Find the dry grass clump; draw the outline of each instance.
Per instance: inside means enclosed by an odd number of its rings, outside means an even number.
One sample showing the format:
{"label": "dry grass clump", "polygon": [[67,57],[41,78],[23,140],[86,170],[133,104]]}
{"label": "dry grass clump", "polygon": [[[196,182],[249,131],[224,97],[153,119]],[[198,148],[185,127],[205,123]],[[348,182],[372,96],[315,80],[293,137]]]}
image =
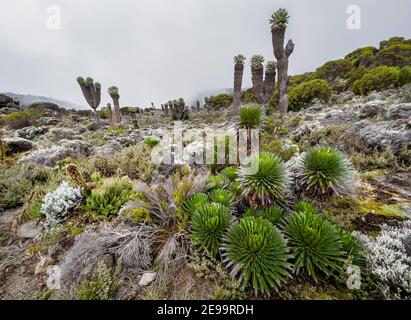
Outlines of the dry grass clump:
{"label": "dry grass clump", "polygon": [[137,179],[145,181],[150,181],[158,168],[151,162],[151,149],[146,145],[142,143],[137,145],[131,146],[110,157],[104,157],[98,156],[90,158],[85,165],[87,170],[90,174],[94,172],[99,172],[105,177],[111,177],[115,175],[122,176],[127,176],[132,179]]}
{"label": "dry grass clump", "polygon": [[130,226],[122,224],[116,227],[103,223],[98,230],[88,229],[82,234],[77,237],[73,246],[67,252],[62,263],[60,265],[62,276],[62,283],[72,295],[77,284],[88,277],[97,263],[103,258],[103,256],[108,254],[116,258],[121,265],[123,279],[135,272],[140,272],[148,269],[151,265],[152,260],[151,253],[154,240],[154,228],[148,225],[142,224],[135,226]]}

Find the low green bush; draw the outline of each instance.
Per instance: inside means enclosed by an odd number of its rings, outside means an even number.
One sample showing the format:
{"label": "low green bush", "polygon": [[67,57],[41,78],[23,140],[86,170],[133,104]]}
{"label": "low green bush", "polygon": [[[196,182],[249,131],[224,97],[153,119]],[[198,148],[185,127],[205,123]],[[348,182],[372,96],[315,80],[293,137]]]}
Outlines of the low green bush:
{"label": "low green bush", "polygon": [[411,43],[397,43],[389,46],[379,51],[376,55],[379,66],[394,66],[403,67],[407,65],[411,65]]}
{"label": "low green bush", "polygon": [[305,107],[315,99],[318,99],[324,102],[328,102],[332,94],[332,90],[327,81],[323,80],[312,80],[303,83],[295,87],[289,91],[289,106],[290,110],[297,111]]}
{"label": "low green bush", "polygon": [[34,125],[39,118],[44,114],[44,110],[41,108],[36,108],[34,109],[28,109],[21,111],[14,112],[6,115],[2,115],[0,118],[0,126],[7,126],[11,129],[19,129],[30,126]]}
{"label": "low green bush", "polygon": [[214,110],[219,110],[226,109],[230,107],[233,101],[233,99],[232,95],[224,93],[213,96],[212,103],[212,105]]}
{"label": "low green bush", "polygon": [[354,69],[347,74],[347,85],[352,86],[355,82],[356,81],[361,79],[368,71],[368,69],[363,66],[357,67],[359,68]]}
{"label": "low green bush", "polygon": [[17,164],[10,167],[0,164],[0,212],[9,209],[17,207],[24,204],[25,200],[27,196],[30,192],[32,187],[32,183],[29,177],[29,170],[27,167],[23,166]]}
{"label": "low green bush", "polygon": [[379,91],[393,87],[399,86],[400,70],[398,67],[381,66],[370,70],[360,79],[354,82],[353,86],[353,90],[354,94],[359,95],[368,95],[372,91],[376,90]]}
{"label": "low green bush", "polygon": [[391,46],[399,44],[406,44],[411,45],[411,39],[407,39],[407,40],[403,37],[392,37],[387,40],[384,40],[380,42],[380,50],[382,50]]}
{"label": "low green bush", "polygon": [[399,78],[399,82],[400,86],[403,86],[409,83],[411,83],[411,66],[404,66],[400,71]]}
{"label": "low green bush", "polygon": [[354,67],[352,63],[348,60],[344,59],[336,60],[326,62],[323,66],[320,67],[311,75],[310,80],[320,79],[321,80],[326,80],[330,85],[336,78],[345,78],[347,73],[351,71]]}

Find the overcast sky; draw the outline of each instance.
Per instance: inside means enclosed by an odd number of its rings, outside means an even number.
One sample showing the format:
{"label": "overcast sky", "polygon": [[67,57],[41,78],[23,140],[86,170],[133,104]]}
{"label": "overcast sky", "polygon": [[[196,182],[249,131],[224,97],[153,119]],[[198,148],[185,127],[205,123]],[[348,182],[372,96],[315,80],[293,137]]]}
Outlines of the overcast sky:
{"label": "overcast sky", "polygon": [[[173,98],[183,97],[188,100],[204,90],[219,88],[231,88],[233,84],[233,56],[239,53],[246,55],[247,60],[254,54],[261,54],[268,59],[273,59],[269,18],[272,12],[281,7],[288,8],[291,18],[286,37],[294,40],[296,47],[290,61],[290,74],[312,71],[326,61],[343,57],[347,53],[359,47],[370,45],[378,46],[379,41],[394,36],[411,37],[411,0],[376,1],[372,0],[137,0],[0,0],[0,92],[10,91],[19,93],[49,96],[86,105],[76,81],[76,76],[91,76],[103,85],[102,106],[111,99],[105,92],[110,85],[119,86],[122,106],[148,106],[152,100],[157,105]],[[362,30],[350,30],[346,28],[347,7],[352,4],[360,6],[362,16]],[[47,7],[57,4],[61,9],[61,30],[49,30],[46,23],[48,18]],[[248,62],[244,78],[245,86],[251,86]]]}

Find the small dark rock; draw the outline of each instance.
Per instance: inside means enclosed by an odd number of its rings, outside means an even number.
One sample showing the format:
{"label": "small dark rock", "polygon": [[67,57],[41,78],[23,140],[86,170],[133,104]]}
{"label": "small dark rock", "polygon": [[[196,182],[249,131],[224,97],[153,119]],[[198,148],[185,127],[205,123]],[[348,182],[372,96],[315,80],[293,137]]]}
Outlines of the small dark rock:
{"label": "small dark rock", "polygon": [[53,111],[60,111],[60,107],[57,104],[48,102],[35,102],[37,103],[33,103],[28,107],[31,108],[42,108]]}
{"label": "small dark rock", "polygon": [[13,104],[13,99],[10,97],[3,94],[0,94],[0,108],[6,107],[10,104]]}
{"label": "small dark rock", "polygon": [[29,140],[22,138],[17,138],[8,138],[4,139],[5,146],[7,155],[11,155],[31,150],[34,147],[32,142]]}

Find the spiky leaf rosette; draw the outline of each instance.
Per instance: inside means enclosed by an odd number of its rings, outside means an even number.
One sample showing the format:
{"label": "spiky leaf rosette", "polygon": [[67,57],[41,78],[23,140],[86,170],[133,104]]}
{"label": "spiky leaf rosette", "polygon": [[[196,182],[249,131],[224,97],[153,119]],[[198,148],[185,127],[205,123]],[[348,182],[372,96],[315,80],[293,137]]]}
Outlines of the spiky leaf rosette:
{"label": "spiky leaf rosette", "polygon": [[227,177],[223,176],[225,175],[218,174],[220,175],[210,176],[208,179],[209,184],[212,189],[217,188],[222,188],[226,187],[229,183],[230,182]]}
{"label": "spiky leaf rosette", "polygon": [[242,196],[243,190],[241,183],[239,181],[235,181],[228,186],[228,190],[236,197]]}
{"label": "spiky leaf rosette", "polygon": [[228,208],[232,206],[234,199],[234,195],[230,192],[223,189],[216,189],[212,191],[211,191],[209,195],[210,198],[212,202],[218,203]]}
{"label": "spiky leaf rosette", "polygon": [[351,260],[352,264],[360,267],[364,267],[366,265],[363,248],[353,234],[339,227],[338,230],[342,244],[343,251],[345,252],[345,258]]}
{"label": "spiky leaf rosette", "polygon": [[192,237],[193,245],[202,247],[206,249],[214,256],[218,254],[223,236],[226,232],[230,224],[231,216],[227,208],[221,204],[215,203],[201,205],[193,214],[191,223]]}
{"label": "spiky leaf rosette", "polygon": [[260,106],[256,104],[251,104],[243,106],[240,110],[240,126],[244,128],[256,128],[260,125],[262,113],[262,110]]}
{"label": "spiky leaf rosette", "polygon": [[289,183],[288,172],[283,163],[278,156],[265,152],[255,154],[246,159],[239,172],[239,178],[251,202],[254,207],[264,207],[275,202],[282,203],[286,197]]}
{"label": "spiky leaf rosette", "polygon": [[270,24],[273,25],[280,25],[285,26],[288,24],[290,17],[287,10],[282,8],[281,8],[272,14],[272,15],[270,19]]}
{"label": "spiky leaf rosette", "polygon": [[310,212],[315,214],[318,213],[317,209],[312,203],[305,201],[301,201],[294,205],[293,211],[297,213],[302,212]]}
{"label": "spiky leaf rosette", "polygon": [[158,137],[148,137],[145,139],[145,143],[151,148],[153,148],[157,146],[161,141]]}
{"label": "spiky leaf rosette", "polygon": [[80,85],[85,84],[85,79],[83,77],[79,76],[77,79],[77,81]]}
{"label": "spiky leaf rosette", "polygon": [[274,225],[278,224],[280,222],[284,215],[284,211],[281,207],[277,206],[270,206],[270,207],[262,209],[256,210],[255,213],[256,216],[266,220],[273,224]]}
{"label": "spiky leaf rosette", "polygon": [[231,275],[238,278],[244,287],[251,284],[256,293],[260,292],[269,294],[272,289],[277,290],[290,276],[291,265],[287,262],[291,257],[288,253],[289,249],[284,238],[279,230],[271,225],[268,221],[254,217],[246,217],[239,222],[232,226],[224,238],[223,248],[223,260],[231,270]]}
{"label": "spiky leaf rosette", "polygon": [[252,57],[250,61],[251,65],[252,66],[261,66],[263,64],[265,59],[264,58],[262,55],[256,55],[252,56]]}
{"label": "spiky leaf rosette", "polygon": [[302,184],[309,195],[315,196],[330,195],[334,193],[338,194],[346,189],[347,183],[352,178],[353,170],[351,165],[347,158],[338,150],[328,147],[317,147],[310,150],[302,156],[301,165],[302,165],[301,172]]}
{"label": "spiky leaf rosette", "polygon": [[229,179],[231,181],[233,181],[237,179],[238,177],[238,171],[236,167],[227,167],[220,173]]}
{"label": "spiky leaf rosette", "polygon": [[246,57],[244,55],[240,54],[234,57],[234,63],[237,64],[244,64],[246,59]]}
{"label": "spiky leaf rosette", "polygon": [[96,88],[101,88],[101,84],[98,82],[96,82],[95,85]]}
{"label": "spiky leaf rosette", "polygon": [[331,275],[333,272],[338,270],[343,257],[342,244],[337,230],[335,226],[311,211],[295,213],[288,218],[285,224],[284,232],[290,246],[295,257],[294,270],[298,274],[303,267],[307,272],[316,282],[318,279],[317,272],[321,271],[327,275]]}
{"label": "spiky leaf rosette", "polygon": [[93,78],[89,77],[87,77],[85,81],[86,84],[89,85],[93,85],[94,82]]}
{"label": "spiky leaf rosette", "polygon": [[114,86],[112,86],[108,89],[108,93],[111,95],[117,95],[118,93],[118,89],[119,91],[118,87]]}
{"label": "spiky leaf rosette", "polygon": [[266,69],[271,72],[275,72],[277,67],[277,63],[274,61],[268,61],[266,65]]}
{"label": "spiky leaf rosette", "polygon": [[183,210],[188,216],[192,216],[197,209],[204,204],[208,203],[208,197],[206,194],[202,193],[197,193],[186,199],[182,205]]}

